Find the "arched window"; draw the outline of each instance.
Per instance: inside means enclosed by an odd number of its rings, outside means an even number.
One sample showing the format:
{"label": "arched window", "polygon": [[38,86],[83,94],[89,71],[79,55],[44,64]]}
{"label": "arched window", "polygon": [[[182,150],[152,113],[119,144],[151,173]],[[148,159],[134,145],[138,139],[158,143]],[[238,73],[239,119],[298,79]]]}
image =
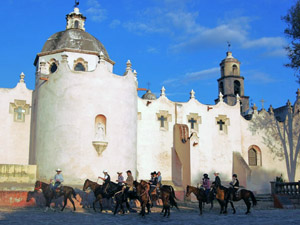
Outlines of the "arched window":
{"label": "arched window", "polygon": [[257,166],[257,154],[256,150],[252,148],[252,149],[249,150],[248,155],[249,162],[249,166]]}
{"label": "arched window", "polygon": [[255,145],[251,145],[248,149],[248,162],[249,166],[262,166],[262,158],[261,151],[259,147]]}
{"label": "arched window", "polygon": [[240,82],[236,80],[234,82],[234,95],[237,95],[237,93],[240,97],[241,95],[240,90],[241,92]]}
{"label": "arched window", "polygon": [[219,85],[219,92],[223,93],[221,94],[224,95],[224,86],[223,82],[220,82]]}
{"label": "arched window", "polygon": [[56,72],[57,68],[57,65],[54,61],[50,66],[49,71],[50,69],[50,73],[52,73]]}
{"label": "arched window", "polygon": [[79,26],[79,21],[76,20],[74,26],[74,28],[78,28]]}
{"label": "arched window", "polygon": [[75,71],[85,71],[86,70],[83,64],[79,62],[79,63],[76,64],[74,68]]}
{"label": "arched window", "polygon": [[237,70],[238,72],[238,68],[236,64],[235,63],[232,67],[233,76],[234,75],[238,75]]}

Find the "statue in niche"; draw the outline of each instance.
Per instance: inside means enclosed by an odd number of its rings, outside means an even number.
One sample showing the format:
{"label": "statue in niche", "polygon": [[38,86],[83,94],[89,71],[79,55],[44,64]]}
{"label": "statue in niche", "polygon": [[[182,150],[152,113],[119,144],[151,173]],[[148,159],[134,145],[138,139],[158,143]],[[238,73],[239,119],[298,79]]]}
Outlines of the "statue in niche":
{"label": "statue in niche", "polygon": [[100,122],[99,121],[96,125],[95,138],[96,140],[101,141],[105,140],[105,128],[104,124],[103,124]]}

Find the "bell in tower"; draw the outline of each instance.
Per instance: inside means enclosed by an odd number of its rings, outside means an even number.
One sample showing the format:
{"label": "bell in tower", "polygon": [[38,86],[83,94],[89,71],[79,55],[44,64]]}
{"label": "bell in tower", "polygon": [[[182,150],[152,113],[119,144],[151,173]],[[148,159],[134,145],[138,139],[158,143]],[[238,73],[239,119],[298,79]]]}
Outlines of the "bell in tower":
{"label": "bell in tower", "polygon": [[[241,106],[241,114],[244,114],[249,108],[249,96],[244,96],[244,77],[240,75],[240,64],[241,64],[237,59],[232,56],[232,52],[228,51],[226,54],[226,58],[222,60],[220,64],[221,76],[222,77],[217,80],[218,82],[218,96],[220,92],[221,93],[222,93],[224,101],[225,102],[230,105],[235,105],[237,101],[237,95],[240,96]],[[219,99],[216,99],[215,102],[219,102]]]}

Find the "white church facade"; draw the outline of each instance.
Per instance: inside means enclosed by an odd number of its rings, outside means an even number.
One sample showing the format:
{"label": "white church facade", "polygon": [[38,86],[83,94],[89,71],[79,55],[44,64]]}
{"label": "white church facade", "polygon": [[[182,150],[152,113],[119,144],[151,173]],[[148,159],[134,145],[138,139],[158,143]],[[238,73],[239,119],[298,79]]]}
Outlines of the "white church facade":
{"label": "white church facade", "polygon": [[[269,192],[270,186],[269,182],[281,174],[286,177],[285,161],[274,158],[263,140],[261,133],[253,133],[250,128],[251,119],[245,119],[246,114],[252,118],[259,117],[265,110],[259,113],[255,107],[249,109],[248,97],[244,95],[244,79],[240,74],[240,62],[229,52],[220,65],[220,78],[218,82],[218,98],[215,105],[206,105],[199,102],[193,89],[188,102],[173,102],[167,98],[167,91],[162,87],[161,94],[158,98],[149,91],[141,98],[137,95],[138,85],[138,77],[128,61],[123,75],[114,74],[113,69],[115,62],[111,60],[104,46],[94,37],[85,31],[84,24],[86,19],[76,7],[67,17],[66,30],[56,33],[49,38],[36,58],[35,90],[26,89],[25,75],[21,74],[19,83],[14,89],[0,88],[0,98],[2,103],[0,109],[0,117],[3,124],[0,129],[0,139],[2,144],[0,150],[0,174],[27,174],[26,168],[32,165],[36,170],[35,179],[48,180],[53,176],[56,168],[62,169],[66,184],[81,186],[86,178],[96,180],[104,169],[108,170],[113,179],[117,176],[117,172],[131,170],[136,179],[149,179],[151,171],[162,171],[163,180],[179,187],[184,187],[188,184],[197,185],[201,180],[203,174],[208,173],[212,180],[214,171],[219,172],[222,180],[228,183],[233,173],[237,173],[242,185],[257,192]],[[9,182],[12,177],[6,176],[2,181]],[[20,165],[18,171],[11,165]],[[299,172],[295,179],[300,179]]]}

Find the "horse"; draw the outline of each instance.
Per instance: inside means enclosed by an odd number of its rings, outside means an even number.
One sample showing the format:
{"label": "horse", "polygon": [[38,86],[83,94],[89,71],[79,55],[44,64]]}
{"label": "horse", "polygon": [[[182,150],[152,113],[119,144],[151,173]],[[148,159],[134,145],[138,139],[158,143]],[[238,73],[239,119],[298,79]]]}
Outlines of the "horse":
{"label": "horse", "polygon": [[[54,197],[55,192],[51,189],[50,184],[45,183],[40,181],[36,181],[34,191],[36,192],[42,190],[44,196],[46,200],[46,207],[45,211],[46,211],[50,208],[50,204],[52,200]],[[57,192],[57,197],[64,196],[64,204],[61,210],[62,211],[63,211],[67,203],[68,198],[69,199],[73,206],[74,211],[76,211],[75,205],[73,199],[72,201],[72,196],[78,201],[76,198],[76,194],[74,189],[71,187],[67,186],[63,186],[60,188],[60,192]]]}
{"label": "horse", "polygon": [[147,182],[142,180],[140,183],[136,181],[133,182],[134,188],[135,186],[137,193],[138,198],[139,196],[139,200],[141,204],[141,210],[140,214],[142,215],[143,218],[145,215],[145,210],[146,206],[149,214],[150,210],[150,200],[149,191],[150,187],[148,183]]}
{"label": "horse", "polygon": [[257,203],[257,201],[252,191],[246,189],[242,189],[237,192],[238,193],[234,195],[232,200],[230,200],[229,188],[227,188],[223,186],[219,187],[215,187],[217,193],[216,198],[220,204],[221,208],[220,214],[221,213],[227,214],[227,206],[229,201],[233,210],[233,214],[237,213],[236,212],[232,201],[239,201],[243,199],[247,207],[247,210],[245,214],[246,214],[250,213],[251,203],[249,199],[251,198],[254,207]]}
{"label": "horse", "polygon": [[125,186],[123,186],[121,191],[118,192],[114,194],[114,199],[116,203],[115,209],[114,211],[114,215],[116,214],[119,206],[120,206],[123,213],[124,215],[125,211],[123,207],[123,204],[125,201],[128,211],[132,211],[127,200],[129,198],[131,200],[137,199],[139,198],[136,192],[134,191],[130,191],[130,188]]}
{"label": "horse", "polygon": [[160,188],[160,196],[158,196],[162,199],[163,203],[163,208],[161,213],[165,212],[164,213],[164,218],[167,215],[168,218],[170,215],[170,206],[175,206],[179,211],[179,209],[175,200],[176,198],[174,190],[172,186],[168,185],[162,185]]}
{"label": "horse", "polygon": [[[202,216],[202,209],[203,203],[205,203],[207,199],[207,197],[204,189],[203,188],[199,188],[188,185],[187,184],[186,191],[186,197],[189,197],[191,193],[192,193],[196,196],[199,203],[200,216],[201,214]],[[211,207],[210,209],[212,209],[213,205],[213,198],[211,194],[213,192],[210,192],[209,197],[210,197]]]}
{"label": "horse", "polygon": [[101,194],[97,192],[96,194],[96,190],[98,189],[102,189],[102,185],[100,185],[96,182],[94,182],[88,179],[86,179],[83,186],[83,191],[85,191],[89,188],[93,191],[96,199],[93,202],[93,208],[96,213],[95,203],[98,201],[100,206],[100,211],[102,212],[103,209],[102,204],[102,198],[103,198]]}

